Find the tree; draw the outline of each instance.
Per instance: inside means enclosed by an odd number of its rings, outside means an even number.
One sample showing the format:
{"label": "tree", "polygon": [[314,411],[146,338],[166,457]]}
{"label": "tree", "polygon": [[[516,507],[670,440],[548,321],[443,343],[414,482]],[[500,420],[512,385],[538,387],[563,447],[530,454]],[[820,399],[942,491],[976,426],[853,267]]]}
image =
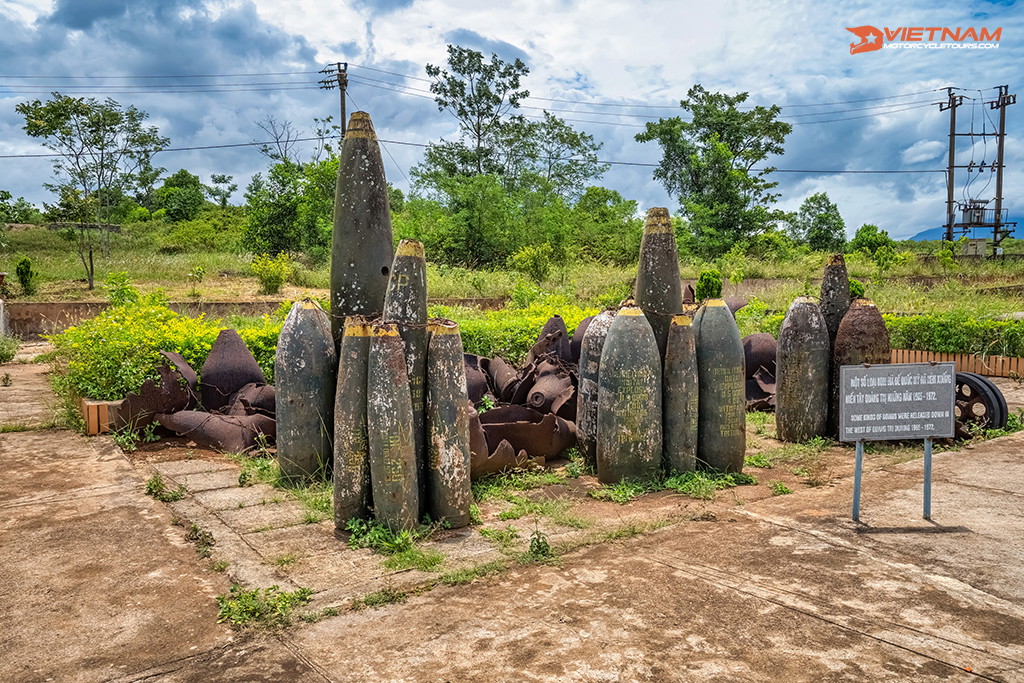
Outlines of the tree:
{"label": "tree", "polygon": [[635,137],[640,142],[658,141],[664,155],[654,174],[670,194],[678,198],[695,238],[695,246],[706,256],[716,256],[728,250],[734,242],[768,229],[785,217],[783,212],[766,208],[777,200],[778,194],[770,192],[778,184],[767,179],[773,167],[754,169],[772,154],[782,154],[785,138],[792,130],[791,125],[777,120],[781,110],[778,106],[739,109],[749,96],[745,92],[734,96],[708,92],[700,84],[692,86],[679,106],[690,115],[690,121],[675,117],[647,123],[646,130]]}
{"label": "tree", "polygon": [[18,104],[15,110],[25,118],[24,130],[30,137],[39,138],[46,147],[61,155],[52,163],[56,182],[45,186],[60,197],[69,189],[78,190],[83,197],[97,197],[91,219],[100,224],[105,221],[124,195],[134,190],[145,189],[146,182],[152,182],[152,156],[168,145],[169,139],[161,136],[156,126],[144,126],[149,114],[132,106],[124,107],[110,98],[100,102],[92,98],[75,98],[54,92],[48,102],[37,100]]}
{"label": "tree", "polygon": [[211,185],[204,187],[206,194],[222,208],[227,207],[228,198],[238,189],[238,185],[232,182],[234,176],[223,174],[211,174]]}
{"label": "tree", "polygon": [[26,223],[30,222],[38,216],[38,212],[33,205],[22,197],[18,197],[15,201],[12,194],[5,190],[0,190],[0,230],[3,230],[3,224],[10,223]]}
{"label": "tree", "polygon": [[846,244],[845,223],[839,213],[837,205],[831,201],[826,192],[819,192],[805,199],[797,213],[788,221],[787,231],[796,242],[806,244],[813,250],[833,252],[841,251]]}
{"label": "tree", "polygon": [[167,218],[173,222],[187,221],[196,218],[203,206],[205,189],[198,176],[192,174],[185,169],[181,169],[167,178],[155,193],[155,204],[158,210],[163,209]]}
{"label": "tree", "polygon": [[881,229],[877,226],[872,224],[864,224],[857,231],[854,237],[847,245],[847,253],[854,253],[862,250],[866,252],[873,257],[880,247],[887,246],[894,252],[896,244],[890,237],[887,231]]}

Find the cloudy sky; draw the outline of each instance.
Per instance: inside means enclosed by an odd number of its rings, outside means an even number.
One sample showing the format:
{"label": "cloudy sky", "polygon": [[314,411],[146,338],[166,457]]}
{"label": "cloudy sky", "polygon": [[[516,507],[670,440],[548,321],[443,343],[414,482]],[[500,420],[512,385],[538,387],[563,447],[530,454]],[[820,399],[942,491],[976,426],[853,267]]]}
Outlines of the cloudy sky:
{"label": "cloudy sky", "polygon": [[[944,223],[945,175],[933,172],[871,174],[848,171],[930,171],[945,169],[949,118],[937,105],[951,85],[969,99],[958,110],[959,132],[992,132],[999,116],[987,106],[1002,83],[1017,93],[1024,54],[1024,13],[1011,2],[928,0],[850,2],[639,0],[515,0],[500,3],[460,0],[2,0],[0,16],[0,187],[38,204],[51,198],[42,185],[50,179],[50,160],[23,156],[46,152],[23,132],[15,104],[54,92],[113,99],[146,110],[174,148],[226,145],[266,139],[255,123],[271,115],[309,133],[314,117],[338,116],[338,92],[318,90],[319,70],[333,62],[349,62],[349,110],[368,110],[385,145],[388,179],[407,189],[409,169],[421,160],[422,144],[454,134],[456,122],[430,100],[424,64],[444,64],[446,43],[456,43],[510,60],[519,57],[530,67],[523,113],[539,117],[546,108],[602,141],[601,158],[616,163],[600,182],[647,207],[679,205],[650,176],[660,149],[633,140],[645,121],[679,114],[678,102],[694,82],[711,91],[750,92],[749,104],[779,104],[794,127],[784,155],[771,161],[777,168],[799,172],[777,174],[782,208],[796,209],[807,196],[824,190],[837,203],[851,235],[863,222],[875,223],[899,238]],[[886,49],[850,55],[850,44],[858,40],[847,26],[1003,29],[996,49]],[[243,187],[267,163],[252,146],[163,152],[155,160],[170,172],[184,167],[208,181],[211,173],[229,173]],[[1024,154],[1024,101],[1007,109],[1005,197],[1012,219],[1024,218]],[[993,198],[995,177],[988,169],[958,178],[957,197]],[[995,139],[960,139],[959,163],[995,161]]]}

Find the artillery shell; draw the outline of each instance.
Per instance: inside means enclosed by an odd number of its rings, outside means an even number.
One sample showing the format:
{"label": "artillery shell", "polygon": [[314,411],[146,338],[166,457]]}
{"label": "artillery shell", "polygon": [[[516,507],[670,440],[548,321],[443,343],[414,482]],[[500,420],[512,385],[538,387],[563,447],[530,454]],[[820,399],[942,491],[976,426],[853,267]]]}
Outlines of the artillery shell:
{"label": "artillery shell", "polygon": [[746,441],[745,421],[746,417],[744,352],[737,324],[722,299],[710,299],[698,313],[699,320],[696,349],[698,368],[698,459],[714,470],[722,472],[740,472],[743,466]]}
{"label": "artillery shell", "polygon": [[447,522],[453,529],[469,524],[469,507],[472,501],[470,478],[471,456],[469,438],[469,405],[467,397],[462,344],[457,323],[449,321],[436,321],[429,325],[430,338],[427,356],[427,384],[426,417],[429,455],[427,472],[428,490],[428,510],[434,522]]}
{"label": "artillery shell", "polygon": [[293,304],[280,333],[275,362],[277,437],[277,459],[284,478],[297,480],[326,477],[332,458],[333,407],[336,377],[336,354],[327,314],[314,302],[307,300]]}
{"label": "artillery shell", "polygon": [[875,364],[888,364],[892,361],[889,335],[881,314],[875,305],[869,299],[856,299],[851,304],[838,329],[833,349],[832,382],[835,391],[832,408],[838,421],[839,401],[839,381],[840,367],[844,365]]}
{"label": "artillery shell", "polygon": [[609,329],[602,351],[599,368],[597,431],[597,468],[599,481],[607,484],[627,480],[645,480],[654,476],[660,466],[662,447],[662,364],[655,337],[641,309],[634,307],[620,309]]}
{"label": "artillery shell", "polygon": [[658,344],[659,353],[664,356],[670,322],[673,316],[682,312],[683,301],[676,241],[669,211],[665,208],[653,208],[648,211],[640,250],[638,271],[634,295],[636,305],[642,309],[650,324]]}
{"label": "artillery shell", "polygon": [[615,317],[614,311],[605,311],[595,316],[590,323],[581,343],[579,367],[579,385],[576,422],[579,449],[584,460],[591,469],[596,471],[597,435],[598,383],[601,354],[608,330]]}
{"label": "artillery shell", "polygon": [[359,316],[350,316],[346,321],[338,357],[337,389],[335,394],[333,491],[335,531],[343,531],[347,520],[356,517],[363,518],[368,515],[371,502],[371,489],[367,432],[367,374],[370,334],[370,328],[365,319]]}
{"label": "artillery shell", "polygon": [[416,457],[419,469],[421,513],[426,511],[427,459],[425,428],[425,392],[426,360],[428,336],[427,327],[427,304],[426,267],[422,242],[407,239],[401,241],[397,249],[384,303],[383,321],[396,324],[404,345],[413,419],[413,433]]}
{"label": "artillery shell", "polygon": [[674,316],[670,324],[665,354],[663,386],[663,463],[666,469],[684,472],[695,469],[697,451],[699,384],[696,350],[696,340],[689,315]]}
{"label": "artillery shell", "polygon": [[396,325],[384,323],[373,323],[371,327],[369,350],[367,394],[367,425],[374,513],[379,521],[394,530],[411,529],[417,525],[419,510],[419,487],[413,428],[412,406],[403,344]]}
{"label": "artillery shell", "polygon": [[392,229],[386,181],[379,147],[369,114],[355,111],[350,117],[341,150],[334,203],[331,275],[331,302],[332,328],[336,344],[340,344],[345,317],[352,315],[377,316],[382,310],[393,257]]}
{"label": "artillery shell", "polygon": [[777,344],[776,367],[776,421],[778,438],[783,441],[803,442],[816,436],[824,436],[827,428],[827,410],[821,409],[829,400],[830,366],[831,358],[829,338],[825,320],[817,304],[810,297],[798,297],[791,305],[782,324]]}

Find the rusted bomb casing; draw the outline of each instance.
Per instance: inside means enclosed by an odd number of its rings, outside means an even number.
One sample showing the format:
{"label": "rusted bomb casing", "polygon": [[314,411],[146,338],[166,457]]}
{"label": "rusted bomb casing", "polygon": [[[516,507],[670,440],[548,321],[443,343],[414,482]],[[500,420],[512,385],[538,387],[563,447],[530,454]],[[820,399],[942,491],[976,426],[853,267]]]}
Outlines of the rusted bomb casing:
{"label": "rusted bomb casing", "polygon": [[831,349],[825,320],[816,302],[808,297],[798,297],[791,305],[783,321],[777,342],[776,363],[776,399],[775,413],[778,438],[783,441],[800,442],[827,434],[827,410],[823,409],[829,399]]}
{"label": "rusted bomb casing", "polygon": [[[846,365],[873,364],[889,364],[891,360],[891,351],[889,335],[880,311],[869,299],[856,299],[851,304],[838,329],[833,350],[832,375],[832,385],[834,389],[831,408],[838,420],[840,393],[839,375],[841,366]],[[834,433],[838,434],[838,426]]]}
{"label": "rusted bomb casing", "polygon": [[387,323],[372,323],[370,336],[367,390],[367,427],[374,512],[377,520],[394,530],[414,528],[419,520],[419,495],[418,466],[416,462],[412,406],[403,344],[396,325]]}
{"label": "rusted bomb casing", "polygon": [[682,472],[694,470],[696,465],[698,430],[699,381],[696,353],[696,340],[690,316],[680,315],[672,319],[669,330],[664,361],[663,382],[663,463],[666,469]]}
{"label": "rusted bomb casing", "polygon": [[347,519],[367,517],[372,502],[367,429],[367,372],[369,356],[370,328],[365,318],[351,315],[345,322],[344,332],[338,354],[337,386],[334,407],[334,448],[333,493],[335,530],[344,531]]}
{"label": "rusted bomb casing", "polygon": [[628,307],[620,310],[609,328],[602,351],[599,368],[597,430],[597,469],[599,481],[606,484],[627,480],[645,480],[655,476],[660,465],[662,449],[662,361],[652,329],[640,308]]}
{"label": "rusted bomb casing", "polygon": [[[849,279],[843,254],[834,254],[829,257],[824,270],[821,288],[820,307],[828,331],[830,342],[830,351],[834,346],[838,328],[850,305]],[[838,414],[833,407],[838,405],[838,386],[833,386],[830,378],[827,423],[827,433],[832,436],[838,436]],[[834,374],[830,370],[830,377]]]}
{"label": "rusted bomb casing", "polygon": [[345,317],[352,315],[378,316],[382,310],[393,257],[392,229],[386,181],[379,146],[370,117],[366,112],[356,112],[350,117],[342,145],[334,201],[331,276],[331,300],[332,330],[337,345],[341,341]]}
{"label": "rusted bomb casing", "polygon": [[650,324],[658,344],[659,352],[664,356],[670,322],[673,316],[682,312],[683,299],[676,240],[668,208],[651,208],[647,213],[640,251],[638,271],[634,293],[635,304],[642,309]]}
{"label": "rusted bomb casing", "polygon": [[419,469],[421,513],[426,511],[427,461],[425,422],[425,392],[427,347],[428,341],[426,267],[423,246],[419,241],[406,239],[401,241],[397,248],[385,299],[383,317],[384,322],[396,323],[404,345],[413,419],[413,433],[417,461]]}
{"label": "rusted bomb casing", "polygon": [[472,501],[470,472],[471,462],[469,427],[469,408],[464,370],[463,347],[457,324],[451,321],[431,321],[429,328],[430,336],[427,357],[427,388],[426,413],[428,452],[427,486],[428,508],[431,519],[435,522],[447,522],[453,529],[469,525],[469,508]]}
{"label": "rusted bomb casing", "polygon": [[598,389],[599,371],[601,355],[608,330],[615,317],[615,311],[602,311],[591,321],[582,340],[580,353],[576,425],[578,446],[581,454],[589,467],[596,472],[597,437]]}
{"label": "rusted bomb casing", "polygon": [[336,378],[336,353],[327,314],[312,300],[293,303],[279,336],[275,364],[277,440],[277,458],[282,475],[290,481],[326,477],[333,457],[332,436],[334,420],[333,410]]}
{"label": "rusted bomb casing", "polygon": [[745,422],[745,375],[743,347],[736,321],[722,299],[711,299],[698,311],[699,325],[696,331],[696,351],[698,367],[698,459],[712,469],[721,472],[740,472],[743,466],[746,441]]}

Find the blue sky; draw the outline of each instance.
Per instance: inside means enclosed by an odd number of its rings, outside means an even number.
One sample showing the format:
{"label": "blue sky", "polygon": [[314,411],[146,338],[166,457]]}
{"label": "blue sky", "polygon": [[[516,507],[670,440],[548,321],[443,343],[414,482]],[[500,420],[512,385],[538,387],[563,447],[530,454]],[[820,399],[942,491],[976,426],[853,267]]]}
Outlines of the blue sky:
{"label": "blue sky", "polygon": [[[466,0],[293,0],[289,2],[230,0],[4,0],[0,14],[0,156],[46,152],[24,134],[14,105],[53,91],[112,99],[144,109],[175,148],[252,142],[266,137],[255,124],[269,114],[309,133],[314,117],[337,116],[338,94],[317,89],[323,66],[340,60],[350,63],[349,110],[368,110],[385,145],[388,179],[407,189],[409,169],[421,160],[422,144],[453,135],[456,121],[436,107],[426,92],[424,64],[444,64],[446,43],[452,42],[528,63],[526,114],[535,117],[548,109],[601,140],[603,160],[649,164],[659,161],[658,146],[633,141],[646,119],[679,114],[678,102],[694,82],[714,91],[750,92],[750,104],[779,104],[794,127],[783,156],[770,161],[776,168],[803,171],[927,170],[945,169],[949,118],[936,104],[950,85],[972,100],[958,110],[959,132],[992,131],[997,114],[985,106],[1001,83],[1017,93],[1024,49],[1024,14],[1011,2],[786,2],[619,2],[576,0],[483,3]],[[782,208],[795,210],[807,196],[824,190],[838,205],[851,235],[863,222],[875,223],[899,238],[944,222],[944,174],[777,173]],[[849,45],[857,40],[847,27],[1002,27],[998,49],[885,49],[851,56]],[[267,163],[252,147],[160,153],[155,160],[170,173],[184,167],[208,180],[211,173],[232,174],[242,187]],[[1023,101],[1007,109],[1005,197],[1012,218],[1024,217]],[[43,158],[0,158],[0,187],[37,203],[49,200],[50,164]],[[615,165],[600,182],[647,207],[678,207],[642,165]],[[956,197],[994,197],[994,173],[986,173],[960,174]],[[993,139],[962,150],[959,163],[994,161],[996,146]]]}

